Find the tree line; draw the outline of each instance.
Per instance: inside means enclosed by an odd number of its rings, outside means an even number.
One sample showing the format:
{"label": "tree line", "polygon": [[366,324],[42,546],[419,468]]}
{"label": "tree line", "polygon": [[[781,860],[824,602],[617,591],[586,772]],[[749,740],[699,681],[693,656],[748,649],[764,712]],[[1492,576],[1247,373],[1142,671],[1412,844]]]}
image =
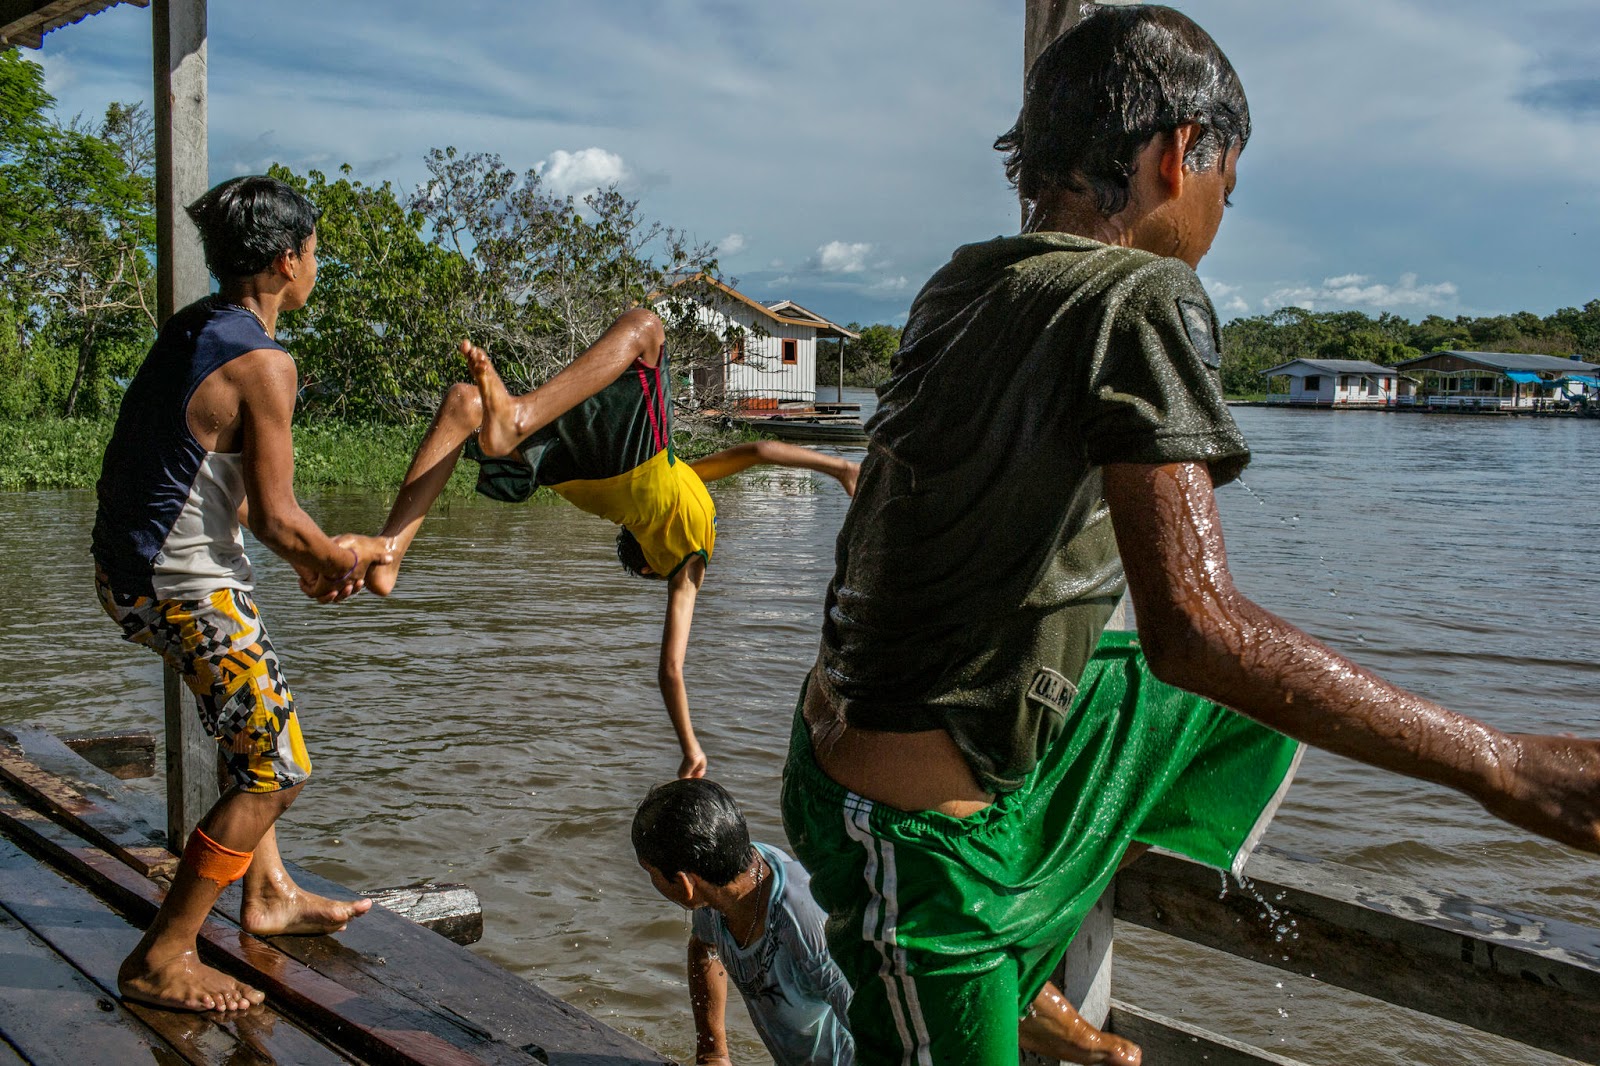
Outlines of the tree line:
{"label": "tree line", "polygon": [[[680,374],[714,382],[729,350],[736,337],[708,328],[699,307],[722,299],[704,278],[718,276],[715,249],[647,216],[613,186],[577,200],[546,190],[536,170],[519,174],[491,153],[462,153],[449,146],[428,153],[424,184],[408,193],[355,178],[347,165],[332,175],[275,166],[268,172],[302,191],[319,209],[319,284],[308,307],[281,317],[278,331],[300,366],[301,408],[311,416],[398,423],[428,415],[446,386],[464,374],[454,343],[465,335],[487,344],[514,388],[537,386],[584,348],[624,309],[652,300],[666,322],[674,366]],[[142,103],[112,103],[99,121],[57,117],[39,65],[10,50],[0,52],[0,418],[109,416],[155,335],[153,123]],[[1365,359],[1386,365],[1442,348],[1600,355],[1600,299],[1542,317],[1529,313],[1410,322],[1397,316],[1290,309],[1229,322],[1223,329],[1223,383],[1231,394],[1259,392],[1264,369],[1299,357]],[[884,382],[901,334],[895,326],[850,324],[861,337],[844,343],[845,384],[871,386]],[[835,383],[838,357],[819,353],[819,384]],[[693,400],[714,407],[721,397],[702,387]]]}
{"label": "tree line", "polygon": [[1590,363],[1600,354],[1600,298],[1577,308],[1564,308],[1542,318],[1529,312],[1479,317],[1430,315],[1415,323],[1386,312],[1375,317],[1356,311],[1315,312],[1293,306],[1265,315],[1233,319],[1222,327],[1222,378],[1225,391],[1236,396],[1265,390],[1263,371],[1298,358],[1367,360],[1385,367],[1438,350],[1460,350],[1583,356]]}
{"label": "tree line", "polygon": [[[465,375],[455,343],[466,336],[489,346],[510,386],[527,389],[542,382],[587,346],[623,311],[649,301],[666,321],[674,368],[683,375],[721,361],[731,339],[706,326],[697,301],[711,299],[715,249],[645,215],[613,186],[577,200],[547,191],[536,171],[517,173],[492,154],[441,148],[427,154],[425,183],[409,193],[355,179],[347,165],[334,175],[273,166],[268,173],[302,191],[319,209],[319,281],[308,307],[279,317],[279,339],[297,356],[303,412],[358,421],[407,422],[430,413],[447,385]],[[12,51],[0,52],[0,369],[0,418],[110,415],[155,335],[153,125],[141,104],[112,104],[101,122],[57,119],[39,66]],[[701,390],[701,405],[718,399]]]}

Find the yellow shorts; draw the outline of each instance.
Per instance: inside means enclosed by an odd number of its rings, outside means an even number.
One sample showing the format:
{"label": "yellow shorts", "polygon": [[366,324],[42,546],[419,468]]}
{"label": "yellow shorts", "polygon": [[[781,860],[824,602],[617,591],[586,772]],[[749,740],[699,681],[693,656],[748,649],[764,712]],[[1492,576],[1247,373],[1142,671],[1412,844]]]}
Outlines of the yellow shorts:
{"label": "yellow shorts", "polygon": [[97,593],[106,612],[122,627],[124,639],[156,650],[193,693],[204,727],[222,745],[229,773],[241,791],[268,793],[300,785],[310,776],[311,766],[294,710],[294,698],[281,671],[279,661],[251,596],[242,590],[223,589],[199,600],[168,600],[117,593],[97,572]]}

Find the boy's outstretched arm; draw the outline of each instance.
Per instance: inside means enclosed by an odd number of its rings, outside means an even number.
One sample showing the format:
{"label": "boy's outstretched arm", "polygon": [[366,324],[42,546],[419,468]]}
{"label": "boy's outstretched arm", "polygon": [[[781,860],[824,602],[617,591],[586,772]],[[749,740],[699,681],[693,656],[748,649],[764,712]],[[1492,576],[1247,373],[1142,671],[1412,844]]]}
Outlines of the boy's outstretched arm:
{"label": "boy's outstretched arm", "polygon": [[1156,676],[1169,683],[1231,707],[1306,743],[1379,767],[1462,790],[1504,820],[1575,847],[1600,853],[1600,742],[1563,737],[1505,733],[1405,691],[1343,657],[1243,596],[1231,581],[1209,470],[1201,463],[1159,465],[1113,464],[1104,467],[1104,488],[1137,617],[1141,645]]}
{"label": "boy's outstretched arm", "polygon": [[849,496],[853,496],[860,467],[859,463],[780,441],[761,440],[740,444],[689,463],[702,481],[709,483],[757,465],[774,465],[812,470],[830,475],[839,481]]}
{"label": "boy's outstretched arm", "polygon": [[731,1066],[726,1037],[725,1022],[727,995],[727,977],[725,969],[710,945],[691,934],[688,944],[688,979],[696,1036],[696,1066]]}
{"label": "boy's outstretched arm", "polygon": [[468,359],[469,370],[483,397],[483,423],[478,443],[487,456],[507,455],[524,439],[613,383],[637,358],[655,367],[665,342],[665,331],[659,316],[647,309],[637,308],[620,315],[594,343],[548,381],[530,393],[512,397],[505,388],[486,353],[464,341],[461,348]]}
{"label": "boy's outstretched arm", "polygon": [[679,779],[703,777],[706,771],[707,760],[694,734],[683,671],[698,590],[705,574],[704,560],[696,556],[683,565],[669,580],[667,609],[662,638],[658,674],[658,681],[663,700],[683,754],[678,773]]}
{"label": "boy's outstretched arm", "polygon": [[285,352],[264,349],[241,357],[231,371],[239,376],[242,470],[247,498],[239,513],[240,520],[268,548],[291,564],[299,576],[302,590],[323,602],[345,599],[361,589],[369,566],[391,560],[390,549],[383,539],[346,534],[333,539],[301,507],[293,492],[294,457],[291,427],[297,380],[294,362]]}

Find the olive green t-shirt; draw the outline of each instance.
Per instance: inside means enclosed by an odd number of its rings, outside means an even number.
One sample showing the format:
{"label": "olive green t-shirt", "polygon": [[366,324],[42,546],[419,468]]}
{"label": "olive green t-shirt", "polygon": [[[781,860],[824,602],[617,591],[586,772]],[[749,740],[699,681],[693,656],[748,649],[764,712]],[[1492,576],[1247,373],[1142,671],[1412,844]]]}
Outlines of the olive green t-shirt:
{"label": "olive green t-shirt", "polygon": [[852,726],[889,731],[947,729],[987,789],[1016,788],[1063,726],[1080,674],[1125,586],[1099,470],[1106,463],[1206,462],[1219,485],[1238,476],[1250,455],[1220,393],[1217,318],[1195,273],[1180,261],[1053,232],[1004,238],[961,248],[916,297],[873,420],[858,489],[838,539],[835,575],[828,589],[819,663],[821,680]]}

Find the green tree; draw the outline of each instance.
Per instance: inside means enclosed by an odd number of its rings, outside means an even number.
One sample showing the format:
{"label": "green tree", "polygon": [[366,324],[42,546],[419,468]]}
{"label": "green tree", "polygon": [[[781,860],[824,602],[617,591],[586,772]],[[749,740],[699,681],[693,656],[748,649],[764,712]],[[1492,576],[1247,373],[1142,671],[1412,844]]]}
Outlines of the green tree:
{"label": "green tree", "polygon": [[304,410],[358,420],[403,420],[432,409],[446,385],[462,375],[454,344],[469,331],[463,300],[467,284],[465,260],[425,239],[423,213],[405,208],[388,182],[373,186],[351,178],[348,166],[336,181],[315,170],[303,178],[279,165],[268,173],[300,189],[322,212],[318,225],[319,282],[306,308],[283,316],[282,338],[297,357]]}

